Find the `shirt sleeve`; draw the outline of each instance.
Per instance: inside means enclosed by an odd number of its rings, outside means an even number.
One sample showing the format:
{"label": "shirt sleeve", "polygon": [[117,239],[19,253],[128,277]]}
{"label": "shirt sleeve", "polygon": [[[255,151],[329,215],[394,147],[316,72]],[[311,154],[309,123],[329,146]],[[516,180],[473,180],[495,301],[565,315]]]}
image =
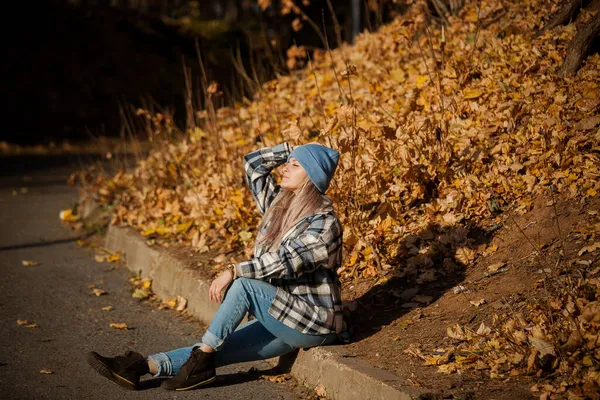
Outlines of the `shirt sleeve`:
{"label": "shirt sleeve", "polygon": [[235,265],[236,276],[257,279],[296,279],[305,273],[309,273],[322,266],[327,268],[329,264],[329,252],[326,237],[330,236],[331,224],[330,218],[325,214],[321,214],[314,219],[305,231],[293,239],[280,246],[276,252],[267,252],[258,257]]}
{"label": "shirt sleeve", "polygon": [[251,191],[253,197],[261,214],[264,214],[280,190],[280,186],[276,184],[276,179],[270,174],[273,169],[286,162],[288,157],[291,152],[291,147],[286,141],[271,148],[267,147],[259,149],[250,153],[244,157],[244,165],[246,176],[246,181]]}

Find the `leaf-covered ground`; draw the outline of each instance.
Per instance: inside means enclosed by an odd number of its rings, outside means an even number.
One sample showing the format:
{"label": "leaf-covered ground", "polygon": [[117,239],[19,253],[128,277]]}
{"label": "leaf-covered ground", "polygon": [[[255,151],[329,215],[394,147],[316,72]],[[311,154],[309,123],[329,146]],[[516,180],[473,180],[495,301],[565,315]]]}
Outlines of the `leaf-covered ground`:
{"label": "leaf-covered ground", "polygon": [[[458,384],[474,386],[473,379],[511,379],[529,387],[535,378],[541,381],[531,391],[542,398],[596,398],[600,386],[599,307],[600,285],[598,270],[600,231],[597,210],[600,156],[600,57],[593,53],[574,77],[557,76],[567,45],[577,31],[574,23],[534,36],[561,1],[469,2],[444,30],[428,21],[417,6],[379,31],[360,35],[353,46],[344,45],[330,52],[314,51],[308,60],[300,47],[288,51],[290,74],[265,84],[255,98],[228,108],[195,112],[197,127],[178,133],[169,116],[138,110],[158,147],[132,171],[104,177],[85,172],[76,175],[101,205],[112,210],[112,224],[132,226],[148,238],[148,244],[191,247],[199,254],[219,254],[199,267],[211,274],[227,263],[250,257],[259,215],[243,180],[242,156],[258,147],[274,145],[285,140],[297,145],[315,140],[341,151],[338,170],[330,191],[344,227],[344,263],[338,271],[351,309],[370,307],[378,327],[397,324],[407,312],[426,315],[452,307],[486,311],[469,320],[438,318],[433,325],[445,334],[427,343],[398,334],[391,337],[369,334],[371,320],[358,317],[357,354],[376,362],[375,349],[387,340],[385,358],[406,354],[449,377],[477,377]],[[497,308],[472,291],[466,303],[445,301],[446,296],[468,296],[466,284],[483,265],[491,282],[510,299]],[[533,213],[552,223],[556,242],[541,243],[522,217]],[[505,236],[509,225],[513,227],[513,250],[497,238]],[[220,95],[213,84],[206,91],[207,98]],[[577,234],[577,250],[565,242]],[[568,212],[570,219],[561,218],[559,212]],[[382,366],[394,370],[393,364],[382,362]],[[410,384],[423,385],[414,376]],[[496,251],[506,256],[494,260]],[[581,19],[591,17],[583,10]]]}

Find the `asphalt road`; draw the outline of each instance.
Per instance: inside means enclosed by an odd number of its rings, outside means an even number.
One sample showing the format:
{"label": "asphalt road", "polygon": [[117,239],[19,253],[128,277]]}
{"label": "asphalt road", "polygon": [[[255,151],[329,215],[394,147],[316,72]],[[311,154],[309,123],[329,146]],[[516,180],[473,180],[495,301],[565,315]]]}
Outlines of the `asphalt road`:
{"label": "asphalt road", "polygon": [[[219,369],[219,380],[211,387],[185,392],[169,392],[159,387],[160,380],[147,375],[140,391],[129,391],[110,382],[96,373],[85,361],[86,352],[94,350],[103,355],[113,356],[130,349],[146,354],[191,345],[199,340],[205,328],[197,322],[187,321],[174,311],[162,310],[132,298],[127,268],[94,261],[92,251],[78,246],[72,239],[77,235],[62,225],[58,217],[59,211],[73,204],[77,198],[76,190],[65,185],[75,159],[69,158],[51,162],[40,159],[32,160],[3,158],[0,164],[0,399],[171,399],[292,399],[305,397],[306,392],[291,382],[279,384],[257,379],[259,375],[246,373],[253,364],[241,364]],[[125,331],[108,327],[111,322],[125,323],[133,329]],[[109,292],[99,297],[90,294],[90,284]],[[39,266],[23,266],[22,260],[38,261]],[[16,320],[25,320],[38,327],[19,325]],[[51,369],[53,374],[40,374],[42,369]],[[103,311],[102,307],[113,306],[113,311]],[[257,367],[266,368],[266,363],[257,363]]]}

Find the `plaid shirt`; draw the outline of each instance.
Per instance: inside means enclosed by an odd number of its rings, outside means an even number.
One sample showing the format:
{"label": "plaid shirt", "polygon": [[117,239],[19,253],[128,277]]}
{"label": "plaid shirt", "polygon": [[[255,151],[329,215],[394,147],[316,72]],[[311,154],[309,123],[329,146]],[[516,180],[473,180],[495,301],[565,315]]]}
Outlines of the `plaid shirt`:
{"label": "plaid shirt", "polygon": [[[339,332],[343,329],[341,287],[336,271],[342,264],[342,226],[331,204],[325,204],[319,210],[296,223],[283,237],[276,251],[271,251],[263,246],[255,245],[253,258],[235,265],[236,275],[242,277],[265,280],[277,287],[276,296],[269,309],[269,314],[287,326],[305,334],[318,335]],[[285,142],[270,148],[263,148],[250,153],[244,159],[246,179],[260,212],[264,214],[281,189],[270,172],[276,167],[286,162],[292,148]]]}

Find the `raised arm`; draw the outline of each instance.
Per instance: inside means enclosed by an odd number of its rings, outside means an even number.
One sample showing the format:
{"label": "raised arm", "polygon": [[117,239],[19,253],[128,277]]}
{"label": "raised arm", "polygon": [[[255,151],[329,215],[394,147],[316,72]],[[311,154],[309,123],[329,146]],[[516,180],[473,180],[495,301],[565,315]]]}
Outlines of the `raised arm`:
{"label": "raised arm", "polygon": [[288,156],[291,152],[291,147],[286,141],[271,148],[268,147],[259,149],[250,153],[244,157],[244,165],[246,176],[246,181],[251,191],[260,212],[264,214],[275,197],[280,190],[280,186],[276,184],[275,178],[271,175],[271,171],[278,166],[286,162]]}
{"label": "raised arm", "polygon": [[281,245],[276,252],[267,252],[258,257],[235,265],[235,276],[257,279],[277,278],[294,279],[305,273],[311,272],[320,267],[327,268],[338,268],[341,261],[342,234],[341,225],[335,215],[331,213],[318,214],[304,232],[288,243]]}

